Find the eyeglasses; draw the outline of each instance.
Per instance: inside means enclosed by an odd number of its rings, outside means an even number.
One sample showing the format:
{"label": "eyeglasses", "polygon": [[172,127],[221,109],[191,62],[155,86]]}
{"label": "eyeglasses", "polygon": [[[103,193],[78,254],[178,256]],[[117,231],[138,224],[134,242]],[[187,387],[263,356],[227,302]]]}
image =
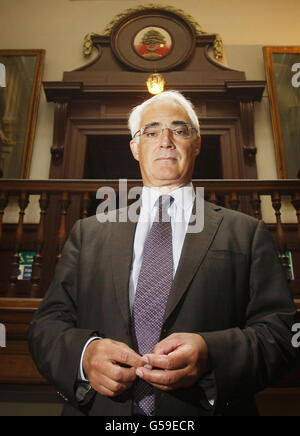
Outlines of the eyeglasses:
{"label": "eyeglasses", "polygon": [[193,134],[197,130],[193,127],[188,125],[182,125],[175,128],[163,127],[156,126],[152,127],[147,126],[138,131],[133,137],[134,139],[138,136],[142,136],[145,140],[150,141],[157,141],[161,137],[164,130],[168,130],[172,134],[172,138],[177,141],[185,140],[191,138]]}

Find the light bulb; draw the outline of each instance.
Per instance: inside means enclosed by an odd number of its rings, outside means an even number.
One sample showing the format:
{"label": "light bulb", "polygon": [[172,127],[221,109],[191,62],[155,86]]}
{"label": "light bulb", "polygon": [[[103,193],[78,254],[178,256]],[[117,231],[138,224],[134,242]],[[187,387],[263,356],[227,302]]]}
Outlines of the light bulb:
{"label": "light bulb", "polygon": [[157,95],[163,92],[165,87],[165,80],[163,76],[160,74],[157,73],[150,75],[146,82],[149,93],[154,94],[152,95]]}

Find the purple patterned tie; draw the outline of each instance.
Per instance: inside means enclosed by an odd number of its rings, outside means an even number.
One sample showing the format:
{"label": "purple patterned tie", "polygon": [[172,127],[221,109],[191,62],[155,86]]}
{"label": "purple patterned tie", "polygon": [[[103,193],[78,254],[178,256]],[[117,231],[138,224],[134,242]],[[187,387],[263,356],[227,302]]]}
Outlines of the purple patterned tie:
{"label": "purple patterned tie", "polygon": [[[173,200],[173,197],[167,196],[160,196],[156,203],[158,210],[156,216],[146,240],[144,247],[142,264],[138,280],[133,310],[132,322],[133,334],[136,341],[136,350],[140,355],[149,354],[153,352],[155,346],[159,341],[166,307],[173,280],[173,261],[172,238],[172,231],[170,219],[167,210]],[[153,387],[141,379],[139,379],[136,384],[134,390],[134,396],[136,404],[149,416],[154,412],[155,401]]]}

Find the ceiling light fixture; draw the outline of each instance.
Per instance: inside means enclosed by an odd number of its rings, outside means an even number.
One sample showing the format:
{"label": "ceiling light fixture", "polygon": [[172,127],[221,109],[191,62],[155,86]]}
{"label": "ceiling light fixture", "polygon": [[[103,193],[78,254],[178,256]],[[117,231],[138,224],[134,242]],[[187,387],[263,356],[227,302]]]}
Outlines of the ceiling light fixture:
{"label": "ceiling light fixture", "polygon": [[163,92],[165,88],[165,81],[164,77],[160,74],[158,73],[154,73],[149,76],[146,83],[149,93],[154,94],[152,95],[157,95]]}

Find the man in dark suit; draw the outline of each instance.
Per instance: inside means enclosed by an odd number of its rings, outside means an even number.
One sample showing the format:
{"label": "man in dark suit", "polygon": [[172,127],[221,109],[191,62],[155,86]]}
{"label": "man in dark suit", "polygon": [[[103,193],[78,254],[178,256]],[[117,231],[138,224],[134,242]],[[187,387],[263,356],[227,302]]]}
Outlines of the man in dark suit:
{"label": "man in dark suit", "polygon": [[[123,219],[109,220],[110,215],[93,217],[77,222],[66,244],[52,284],[31,325],[29,335],[31,353],[41,373],[55,386],[66,401],[64,415],[94,415],[111,416],[150,415],[154,416],[253,415],[257,413],[253,396],[283,374],[293,362],[295,355],[291,342],[291,329],[295,315],[295,308],[270,235],[264,224],[248,216],[204,202],[199,209],[191,181],[195,160],[200,151],[201,142],[198,119],[190,102],[177,92],[170,91],[150,99],[133,110],[129,122],[133,138],[130,144],[134,158],[139,162],[144,185],[138,223]],[[204,226],[197,232],[189,231],[190,217],[204,214]]]}

